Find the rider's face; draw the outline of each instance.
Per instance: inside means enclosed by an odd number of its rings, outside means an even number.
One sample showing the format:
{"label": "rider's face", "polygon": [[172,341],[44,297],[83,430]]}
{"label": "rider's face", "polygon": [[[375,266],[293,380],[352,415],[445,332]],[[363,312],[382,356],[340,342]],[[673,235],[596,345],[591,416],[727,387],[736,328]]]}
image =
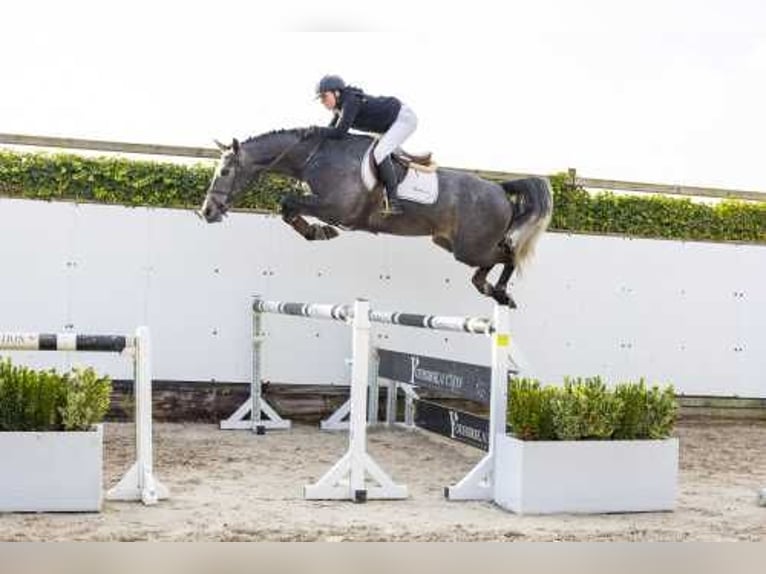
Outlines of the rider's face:
{"label": "rider's face", "polygon": [[334,92],[328,92],[324,92],[320,94],[320,99],[322,103],[326,109],[331,110],[335,109],[337,100],[336,96]]}

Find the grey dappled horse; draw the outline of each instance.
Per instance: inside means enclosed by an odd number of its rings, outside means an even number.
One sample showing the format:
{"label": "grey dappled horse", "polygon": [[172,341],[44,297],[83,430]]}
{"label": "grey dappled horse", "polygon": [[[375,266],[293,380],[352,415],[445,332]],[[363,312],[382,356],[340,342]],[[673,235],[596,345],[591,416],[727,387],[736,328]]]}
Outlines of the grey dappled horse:
{"label": "grey dappled horse", "polygon": [[[401,200],[403,213],[399,215],[381,214],[382,192],[379,185],[374,191],[368,191],[361,178],[361,160],[373,140],[368,136],[351,134],[342,139],[323,139],[309,128],[274,131],[257,136],[240,143],[235,139],[229,147],[221,145],[222,155],[199,214],[209,223],[221,221],[238,193],[263,172],[274,172],[293,177],[307,184],[312,192],[304,196],[288,195],[281,200],[282,218],[307,240],[329,240],[339,235],[335,227],[405,236],[431,236],[434,243],[452,253],[458,261],[477,269],[471,281],[479,291],[502,304],[515,305],[506,288],[515,267],[520,268],[532,253],[537,240],[547,227],[552,214],[552,194],[547,179],[533,177],[500,183],[491,182],[468,173],[444,169],[437,170],[439,190],[438,200],[430,205]],[[504,265],[498,280],[494,287],[486,278],[496,264]],[[327,224],[309,223],[302,216],[314,217]],[[400,174],[405,169],[397,164]]]}

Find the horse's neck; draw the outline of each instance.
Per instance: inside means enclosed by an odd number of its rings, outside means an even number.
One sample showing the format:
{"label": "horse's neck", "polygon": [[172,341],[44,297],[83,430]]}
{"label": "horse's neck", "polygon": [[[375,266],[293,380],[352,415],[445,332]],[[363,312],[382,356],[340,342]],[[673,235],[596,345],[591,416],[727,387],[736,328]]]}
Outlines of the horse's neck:
{"label": "horse's neck", "polygon": [[262,146],[253,150],[252,155],[256,163],[268,165],[266,170],[294,177],[299,177],[308,154],[308,142],[301,141],[297,135],[288,133],[266,136],[266,138],[275,138],[271,141],[266,139],[254,142],[254,144]]}

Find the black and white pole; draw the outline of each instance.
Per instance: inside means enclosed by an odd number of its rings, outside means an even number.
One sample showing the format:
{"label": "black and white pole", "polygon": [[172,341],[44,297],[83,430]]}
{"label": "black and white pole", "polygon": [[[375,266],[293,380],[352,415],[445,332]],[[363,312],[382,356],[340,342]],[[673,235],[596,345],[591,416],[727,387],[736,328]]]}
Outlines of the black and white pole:
{"label": "black and white pole", "polygon": [[136,457],[133,464],[116,486],[108,491],[106,499],[132,501],[139,500],[148,505],[156,504],[158,500],[168,498],[168,489],[154,476],[153,467],[152,419],[152,390],[150,336],[148,327],[139,327],[134,336],[126,335],[80,335],[76,334],[0,333],[0,350],[27,351],[81,351],[127,353],[133,356],[134,377],[136,444]]}
{"label": "black and white pole", "polygon": [[[492,318],[429,315],[371,310],[368,301],[358,299],[353,306],[271,301],[256,299],[252,307],[257,316],[262,313],[278,314],[351,323],[353,328],[351,396],[345,408],[349,415],[349,448],[343,457],[316,483],[305,487],[304,494],[306,499],[346,499],[358,501],[369,499],[398,499],[407,497],[406,486],[395,484],[366,451],[368,381],[379,375],[377,368],[370,378],[371,351],[370,334],[371,322],[427,329],[487,335],[491,341],[491,380],[484,388],[489,388],[490,416],[487,454],[468,475],[455,485],[445,489],[445,495],[452,500],[494,500],[495,453],[497,437],[505,433],[507,398],[507,379],[511,362],[510,353],[509,309],[496,304]],[[247,414],[246,409],[258,409],[253,400],[260,401],[262,411],[266,412],[259,388],[253,388],[250,399],[234,414]],[[260,365],[263,351],[260,339],[255,346],[256,365]],[[251,421],[240,421],[240,426],[227,428],[253,428]],[[408,421],[412,425],[414,403],[410,400]],[[254,370],[253,384],[260,385],[260,372]],[[389,400],[389,414],[394,411],[395,401]],[[372,479],[368,485],[365,474]],[[475,369],[487,368],[467,365]],[[259,324],[253,331],[260,332]]]}

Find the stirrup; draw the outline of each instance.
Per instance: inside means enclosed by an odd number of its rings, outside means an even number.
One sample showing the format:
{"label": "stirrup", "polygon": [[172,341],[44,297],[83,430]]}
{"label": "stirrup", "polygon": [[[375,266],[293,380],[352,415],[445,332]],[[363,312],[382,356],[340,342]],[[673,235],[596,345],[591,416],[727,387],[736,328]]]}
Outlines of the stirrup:
{"label": "stirrup", "polygon": [[397,205],[393,207],[386,194],[384,194],[383,209],[382,207],[381,213],[384,215],[398,215],[403,213],[401,206]]}

